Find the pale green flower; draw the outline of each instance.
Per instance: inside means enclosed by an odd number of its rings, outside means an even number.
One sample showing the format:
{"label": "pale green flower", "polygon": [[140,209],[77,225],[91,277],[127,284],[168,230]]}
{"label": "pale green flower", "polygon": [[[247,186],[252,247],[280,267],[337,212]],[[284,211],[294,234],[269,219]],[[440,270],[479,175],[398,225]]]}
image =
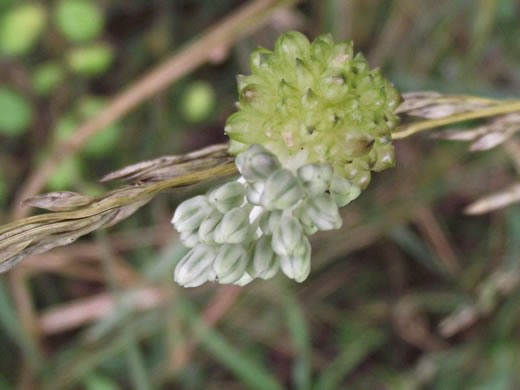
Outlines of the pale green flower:
{"label": "pale green flower", "polygon": [[290,216],[283,216],[280,220],[273,232],[272,245],[274,252],[281,256],[293,254],[304,238],[303,228],[297,218]]}
{"label": "pale green flower", "polygon": [[245,179],[250,182],[254,182],[267,179],[270,175],[280,168],[280,164],[278,160],[275,156],[260,145],[253,145],[244,152],[239,154],[236,159],[236,165],[238,170]]}
{"label": "pale green flower", "polygon": [[272,236],[263,236],[255,242],[252,264],[252,270],[251,274],[262,279],[270,279],[278,272],[279,266],[279,258],[272,248]]}
{"label": "pale green flower", "polygon": [[271,175],[269,177],[266,181],[261,201],[262,206],[269,210],[281,210],[296,205],[301,199],[303,195],[303,191],[300,183],[292,172],[286,169],[279,169]]}
{"label": "pale green flower", "polygon": [[244,201],[245,191],[245,187],[240,182],[235,181],[233,182],[227,183],[212,191],[210,193],[208,196],[210,203],[220,212],[224,213],[242,205]]}
{"label": "pale green flower", "polygon": [[198,231],[199,238],[201,242],[208,243],[215,243],[215,231],[218,225],[221,221],[224,214],[218,211],[219,210],[215,210],[205,218],[202,222]]}
{"label": "pale green flower", "polygon": [[362,190],[357,186],[352,184],[348,180],[341,176],[337,175],[332,178],[330,186],[330,193],[332,198],[338,207],[343,207],[359,196]]}
{"label": "pale green flower", "polygon": [[262,231],[264,235],[271,235],[280,222],[281,217],[282,219],[283,212],[280,210],[266,211],[261,214],[259,221],[259,226]]}
{"label": "pale green flower", "polygon": [[264,191],[265,186],[264,182],[257,182],[253,183],[249,183],[247,187],[246,194],[247,201],[251,204],[256,205],[261,205],[262,196]]}
{"label": "pale green flower", "polygon": [[177,208],[171,221],[179,232],[192,231],[198,229],[201,223],[211,212],[212,208],[205,196],[199,195],[182,202]]}
{"label": "pale green flower", "polygon": [[196,230],[192,231],[188,231],[182,232],[180,234],[180,238],[184,245],[188,248],[192,248],[194,247],[200,242],[199,237],[199,232]]}
{"label": "pale green flower", "polygon": [[177,265],[174,274],[174,280],[180,285],[186,287],[197,287],[208,281],[208,272],[213,261],[215,259],[216,253],[215,249],[211,246],[203,244],[198,244],[185,255]]}
{"label": "pale green flower", "polygon": [[219,247],[217,254],[212,266],[215,281],[222,283],[234,283],[240,280],[244,274],[248,265],[250,258],[247,249],[242,245],[231,244],[226,244]]}
{"label": "pale green flower", "polygon": [[305,203],[302,210],[302,217],[307,217],[309,222],[316,226],[320,230],[329,230],[338,229],[342,224],[342,220],[337,205],[328,194],[320,194],[322,195],[313,196],[308,198]]}
{"label": "pale green flower", "polygon": [[303,282],[308,277],[311,267],[311,247],[308,239],[304,237],[299,247],[293,254],[285,256],[280,256],[280,266],[285,275],[298,282]]}
{"label": "pale green flower", "polygon": [[214,238],[216,243],[221,244],[238,244],[243,242],[250,237],[251,228],[248,211],[244,208],[236,208],[226,213],[216,228]]}
{"label": "pale green flower", "polygon": [[305,189],[309,192],[319,194],[325,192],[329,188],[334,171],[331,165],[327,164],[318,164],[314,163],[312,164],[307,164],[302,166],[297,170],[297,174],[301,181]]}

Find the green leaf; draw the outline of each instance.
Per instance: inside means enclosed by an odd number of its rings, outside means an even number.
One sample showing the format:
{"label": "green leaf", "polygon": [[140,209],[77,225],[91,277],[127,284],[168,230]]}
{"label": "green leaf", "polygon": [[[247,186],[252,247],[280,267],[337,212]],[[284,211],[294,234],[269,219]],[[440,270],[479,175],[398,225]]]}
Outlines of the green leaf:
{"label": "green leaf", "polygon": [[[89,139],[84,149],[85,154],[92,157],[100,157],[107,154],[113,150],[117,144],[119,140],[121,132],[121,128],[118,122],[115,122],[106,127],[95,135]],[[77,111],[83,120],[90,118],[98,113],[102,109],[105,107],[106,103],[104,99],[93,97],[87,97],[78,102]]]}
{"label": "green leaf", "polygon": [[208,82],[198,81],[190,84],[184,93],[182,100],[182,113],[185,119],[190,122],[200,122],[208,118],[208,117],[214,109],[216,102],[216,98],[214,89]]}
{"label": "green leaf", "polygon": [[107,70],[112,63],[114,55],[112,49],[109,45],[102,43],[96,43],[91,45],[72,49],[68,52],[66,58],[68,66],[72,72],[86,76],[95,76],[100,74]]}
{"label": "green leaf", "polygon": [[38,40],[45,25],[46,17],[45,8],[38,4],[31,3],[13,8],[7,11],[0,19],[0,52],[5,55],[10,56],[15,56],[23,54],[29,51]]}
{"label": "green leaf", "polygon": [[311,389],[311,365],[312,351],[308,325],[298,301],[292,296],[287,296],[284,307],[288,326],[294,350],[292,377],[296,389],[303,390]]}
{"label": "green leaf", "polygon": [[343,347],[336,358],[324,369],[313,390],[333,390],[341,388],[340,384],[345,377],[350,373],[371,353],[379,347],[385,341],[385,336],[379,331],[373,328],[364,327],[353,324],[349,324],[346,329],[348,334],[344,341]]}
{"label": "green leaf", "polygon": [[[0,390],[11,390],[12,388],[9,384],[7,380],[3,378],[1,374],[0,375]],[[1,6],[1,1],[0,4]]]}
{"label": "green leaf", "polygon": [[108,377],[97,374],[90,374],[85,378],[84,382],[85,390],[117,390],[121,388],[113,381]]}
{"label": "green leaf", "polygon": [[38,94],[43,95],[47,95],[55,89],[59,84],[64,79],[65,75],[64,71],[60,64],[53,62],[47,62],[35,68],[32,79],[34,89]]}
{"label": "green leaf", "polygon": [[73,156],[63,160],[48,181],[47,188],[52,191],[65,190],[70,189],[78,180],[81,175],[81,162],[78,156]]}
{"label": "green leaf", "polygon": [[11,136],[20,134],[24,132],[30,124],[32,119],[32,108],[27,100],[17,92],[8,88],[0,87],[0,134],[3,133]]}
{"label": "green leaf", "polygon": [[73,114],[67,113],[57,121],[56,126],[54,132],[54,141],[59,142],[64,140],[68,137],[73,134],[76,129],[78,125],[78,122]]}
{"label": "green leaf", "polygon": [[55,19],[59,29],[67,39],[76,42],[84,42],[92,39],[96,37],[102,32],[103,26],[103,15],[101,11],[94,1],[86,0],[63,0],[59,2],[55,11]]}
{"label": "green leaf", "polygon": [[186,320],[195,334],[200,338],[202,346],[220,362],[224,366],[232,372],[246,384],[248,389],[269,390],[281,390],[284,388],[273,375],[260,364],[243,353],[230,344],[217,332],[207,326],[205,322],[195,311],[192,305],[186,300],[178,299],[178,307],[181,313]]}
{"label": "green leaf", "polygon": [[4,279],[0,277],[0,329],[7,337],[11,341],[16,344],[21,351],[25,359],[34,369],[41,365],[42,359],[38,350],[31,337],[27,335],[22,325],[12,304],[6,289],[4,286]]}

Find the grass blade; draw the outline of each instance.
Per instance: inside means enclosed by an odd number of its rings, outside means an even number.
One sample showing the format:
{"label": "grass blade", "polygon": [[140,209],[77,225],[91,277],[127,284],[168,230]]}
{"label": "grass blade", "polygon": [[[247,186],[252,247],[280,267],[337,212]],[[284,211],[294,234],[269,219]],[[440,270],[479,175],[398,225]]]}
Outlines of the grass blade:
{"label": "grass blade", "polygon": [[292,341],[293,349],[294,347],[293,356],[292,379],[296,389],[301,390],[307,390],[311,388],[311,357],[312,357],[309,332],[307,323],[298,301],[289,293],[287,293],[286,300],[284,307],[287,323]]}
{"label": "grass blade", "polygon": [[344,347],[337,357],[327,366],[316,383],[314,390],[334,390],[339,389],[341,381],[357,367],[368,355],[374,351],[384,342],[385,338],[382,333],[374,329],[360,329],[360,332],[355,335],[352,339],[345,343]]}
{"label": "grass blade", "polygon": [[230,344],[216,331],[208,327],[196,312],[193,306],[186,299],[178,299],[179,309],[196,335],[200,338],[202,347],[215,357],[218,361],[247,385],[248,389],[267,390],[283,390],[284,388],[275,377],[257,362],[245,355]]}

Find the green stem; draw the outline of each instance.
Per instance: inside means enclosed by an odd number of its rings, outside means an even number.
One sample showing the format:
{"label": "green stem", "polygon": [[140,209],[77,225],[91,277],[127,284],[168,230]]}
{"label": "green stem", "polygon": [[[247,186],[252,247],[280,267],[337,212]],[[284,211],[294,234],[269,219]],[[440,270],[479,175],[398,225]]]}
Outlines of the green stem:
{"label": "green stem", "polygon": [[507,101],[507,102],[484,108],[474,111],[459,113],[442,118],[428,119],[401,125],[397,129],[397,131],[392,134],[392,139],[402,139],[419,132],[459,122],[468,120],[495,116],[520,111],[520,101]]}

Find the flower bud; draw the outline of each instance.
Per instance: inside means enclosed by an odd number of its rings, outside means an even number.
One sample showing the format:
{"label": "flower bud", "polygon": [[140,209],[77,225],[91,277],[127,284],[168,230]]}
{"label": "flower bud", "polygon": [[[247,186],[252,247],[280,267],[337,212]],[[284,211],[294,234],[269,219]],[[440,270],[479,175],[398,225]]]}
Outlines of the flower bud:
{"label": "flower bud", "polygon": [[224,129],[225,133],[236,141],[249,144],[254,143],[260,143],[266,140],[266,136],[260,130],[257,126],[257,124],[250,121],[247,114],[243,111],[241,111],[233,114],[228,118]]}
{"label": "flower bud", "polygon": [[374,143],[374,139],[372,135],[367,132],[355,131],[347,131],[344,136],[344,140],[340,145],[346,156],[352,158],[364,156],[370,152]]}
{"label": "flower bud", "polygon": [[253,277],[250,276],[248,272],[244,272],[243,276],[240,279],[233,283],[234,285],[243,286],[249,283],[253,280]]}
{"label": "flower bud", "polygon": [[303,183],[304,188],[309,191],[316,194],[322,193],[326,191],[329,186],[334,172],[332,166],[328,164],[318,164],[315,163],[311,164],[307,164],[302,166],[297,170],[297,174]]}
{"label": "flower bud", "polygon": [[243,177],[249,182],[255,182],[265,180],[275,171],[280,168],[280,164],[277,158],[270,152],[261,145],[254,144],[245,151],[238,155],[235,161],[236,166]]}
{"label": "flower bud", "polygon": [[214,238],[216,243],[223,244],[238,244],[247,240],[250,234],[250,225],[248,212],[243,208],[235,208],[225,214],[215,230]]}
{"label": "flower bud", "polygon": [[241,279],[245,272],[249,261],[249,255],[246,249],[243,245],[227,244],[222,246],[218,249],[217,254],[212,266],[216,281],[223,284],[234,283]]}
{"label": "flower bud", "polygon": [[265,184],[264,191],[261,201],[263,206],[269,210],[273,210],[277,209],[282,210],[295,205],[303,197],[303,192],[300,184],[297,178],[287,169],[280,169],[271,175],[270,175]]}
{"label": "flower bud", "polygon": [[366,188],[370,182],[371,178],[371,173],[370,171],[358,166],[360,164],[351,163],[344,166],[343,171],[346,178],[352,183],[356,185],[362,189]]}
{"label": "flower bud", "polygon": [[329,230],[338,229],[342,224],[342,220],[337,206],[328,194],[323,194],[308,198],[302,210],[302,215],[306,217],[320,230]]}
{"label": "flower bud", "polygon": [[302,227],[299,221],[294,216],[286,216],[281,218],[279,223],[274,230],[272,241],[272,247],[275,253],[281,256],[285,256],[294,253],[295,249],[300,245],[304,236]]}
{"label": "flower bud", "polygon": [[295,211],[294,216],[297,217],[301,224],[305,234],[309,236],[315,234],[319,229],[306,214],[305,212],[306,202],[304,204]]}
{"label": "flower bud", "polygon": [[251,71],[255,72],[259,72],[268,68],[267,62],[273,53],[269,50],[260,47],[256,49],[251,53],[249,63]]}
{"label": "flower bud", "polygon": [[246,193],[247,201],[251,204],[256,205],[260,205],[261,203],[261,199],[264,189],[264,183],[262,182],[257,182],[255,183],[249,183],[247,187]]}
{"label": "flower bud", "polygon": [[198,232],[196,231],[187,231],[185,232],[181,232],[180,235],[180,239],[185,247],[189,248],[193,248],[194,247],[200,242]]}
{"label": "flower bud", "polygon": [[278,272],[279,266],[279,258],[273,250],[272,247],[272,236],[263,236],[257,240],[255,244],[253,258],[251,265],[252,270],[251,274],[266,280],[271,278]]}
{"label": "flower bud", "polygon": [[259,226],[263,233],[267,235],[271,235],[276,227],[277,227],[282,217],[283,212],[280,210],[269,211],[265,210],[260,217],[259,222]]}
{"label": "flower bud", "polygon": [[348,180],[341,176],[335,175],[332,179],[330,187],[330,193],[332,198],[338,207],[342,207],[346,205],[359,196],[362,190],[357,186],[351,184]]}
{"label": "flower bud", "polygon": [[213,243],[215,240],[215,232],[216,228],[222,219],[223,218],[223,214],[217,210],[215,210],[205,218],[201,224],[198,231],[199,238],[201,242],[208,243]]}
{"label": "flower bud", "polygon": [[212,208],[205,196],[199,195],[182,202],[177,208],[171,221],[179,232],[193,231],[199,228],[201,222],[212,212]]}
{"label": "flower bud", "polygon": [[198,244],[186,254],[176,266],[174,274],[174,280],[180,285],[184,287],[197,287],[208,281],[208,271],[216,255],[215,249],[211,246],[204,244]]}
{"label": "flower bud", "polygon": [[303,237],[300,248],[299,247],[295,254],[286,256],[280,256],[280,266],[282,270],[289,278],[293,279],[298,282],[303,282],[308,276],[310,272],[311,266],[311,247],[309,242],[307,238]]}
{"label": "flower bud", "polygon": [[216,207],[218,211],[224,213],[234,208],[241,206],[244,201],[245,189],[243,184],[236,181],[227,183],[212,191],[210,193],[208,197],[211,204]]}
{"label": "flower bud", "polygon": [[370,157],[373,162],[371,170],[378,172],[394,166],[395,164],[395,153],[393,145],[389,144],[381,145],[376,149],[373,150]]}
{"label": "flower bud", "polygon": [[302,58],[308,56],[310,51],[310,43],[306,37],[302,33],[295,31],[289,31],[279,36],[275,43],[275,51],[285,58],[288,61],[292,63],[297,57]]}

